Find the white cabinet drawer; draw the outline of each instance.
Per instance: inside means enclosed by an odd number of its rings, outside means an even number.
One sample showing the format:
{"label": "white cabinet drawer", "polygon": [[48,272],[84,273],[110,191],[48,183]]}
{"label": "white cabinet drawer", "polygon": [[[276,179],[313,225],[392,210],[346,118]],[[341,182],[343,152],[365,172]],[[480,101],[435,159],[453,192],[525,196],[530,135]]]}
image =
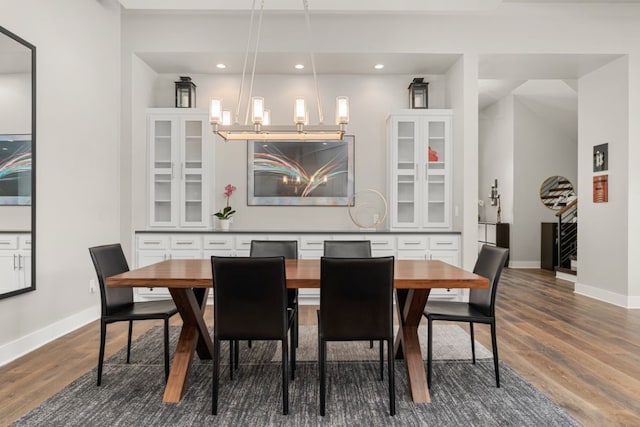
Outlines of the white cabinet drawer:
{"label": "white cabinet drawer", "polygon": [[229,250],[233,249],[233,236],[216,234],[214,235],[205,235],[203,239],[203,246],[205,250],[216,250],[229,249]]}
{"label": "white cabinet drawer", "polygon": [[180,250],[185,249],[202,249],[202,240],[201,236],[197,235],[171,235],[170,241],[171,249],[176,249]]}
{"label": "white cabinet drawer", "polygon": [[0,250],[7,249],[17,249],[18,247],[18,236],[16,235],[0,235]]}
{"label": "white cabinet drawer", "polygon": [[434,250],[459,250],[459,236],[444,236],[433,236],[429,238],[429,249]]}
{"label": "white cabinet drawer", "polygon": [[252,235],[244,234],[235,236],[235,249],[242,251],[247,251],[247,255],[249,253],[251,246],[251,240],[266,240],[268,236],[264,235]]}
{"label": "white cabinet drawer", "polygon": [[398,236],[398,250],[426,250],[427,246],[427,237],[421,236]]}
{"label": "white cabinet drawer", "polygon": [[31,249],[31,244],[32,240],[31,235],[23,235],[19,236],[19,245],[20,249]]}
{"label": "white cabinet drawer", "polygon": [[139,235],[137,239],[137,249],[160,249],[165,250],[169,248],[169,236],[165,235]]}
{"label": "white cabinet drawer", "polygon": [[386,235],[382,236],[382,235],[378,236],[368,235],[364,237],[371,241],[371,247],[373,252],[380,250],[395,250],[395,237]]}
{"label": "white cabinet drawer", "polygon": [[324,251],[324,240],[330,240],[330,236],[326,235],[301,235],[300,250],[317,250]]}
{"label": "white cabinet drawer", "polygon": [[330,240],[347,241],[349,241],[366,240],[364,235],[356,234],[357,235],[347,234],[336,234],[331,237]]}

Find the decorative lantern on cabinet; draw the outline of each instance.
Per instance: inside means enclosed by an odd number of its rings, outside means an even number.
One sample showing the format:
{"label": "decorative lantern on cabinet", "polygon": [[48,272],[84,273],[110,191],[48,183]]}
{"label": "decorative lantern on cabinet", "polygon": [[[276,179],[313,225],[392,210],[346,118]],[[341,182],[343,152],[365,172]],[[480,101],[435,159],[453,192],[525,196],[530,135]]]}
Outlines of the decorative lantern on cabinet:
{"label": "decorative lantern on cabinet", "polygon": [[190,77],[181,76],[179,81],[175,81],[175,106],[178,108],[196,108],[196,85],[192,82]]}
{"label": "decorative lantern on cabinet", "polygon": [[411,109],[428,109],[428,82],[424,82],[424,78],[414,78],[412,82],[408,87],[409,93],[409,104]]}

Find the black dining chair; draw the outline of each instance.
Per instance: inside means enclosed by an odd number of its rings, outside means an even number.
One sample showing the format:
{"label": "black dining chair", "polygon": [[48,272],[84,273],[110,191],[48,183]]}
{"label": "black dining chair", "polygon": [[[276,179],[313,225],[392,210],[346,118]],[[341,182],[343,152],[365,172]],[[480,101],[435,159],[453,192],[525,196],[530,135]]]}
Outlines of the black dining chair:
{"label": "black dining chair", "polygon": [[[347,240],[343,241],[324,241],[324,256],[328,257],[345,258],[353,257],[354,258],[369,258],[372,256],[370,240]],[[380,358],[383,359],[383,349],[381,345],[380,350]],[[370,343],[370,348],[373,348],[373,340]]]}
{"label": "black dining chair", "polygon": [[[284,257],[266,257],[262,258],[242,257],[215,257],[211,258],[214,289],[214,322],[213,343],[214,347],[213,366],[212,414],[217,414],[219,386],[220,342],[228,339],[231,351],[233,342],[240,340],[277,340],[281,342],[282,352],[282,375],[283,415],[288,414],[289,406],[288,392],[289,380],[287,358],[290,353],[291,379],[295,377],[295,348],[291,331],[295,317],[293,311],[287,308],[286,275]],[[232,379],[233,366],[229,365],[229,371]],[[287,343],[288,336],[291,342],[291,347]]]}
{"label": "black dining chair", "polygon": [[[284,256],[285,259],[298,259],[298,244],[297,240],[252,240],[250,248],[250,257],[263,257]],[[298,299],[298,289],[287,289],[287,296],[288,308],[294,311],[295,315],[294,331],[294,342],[296,347],[298,347],[299,330]],[[248,345],[251,346],[251,341]]]}
{"label": "black dining chair", "polygon": [[[395,416],[395,394],[393,340],[393,301],[394,257],[368,258],[335,258],[321,257],[321,268],[320,307],[318,311],[318,346],[320,385],[320,415],[325,416],[326,396],[326,363],[327,341],[342,341],[373,340],[387,342],[387,350],[390,414]],[[383,374],[383,361],[380,361],[381,377]]]}
{"label": "black dining chair", "polygon": [[488,279],[489,283],[489,288],[471,288],[468,302],[442,301],[427,301],[423,315],[428,319],[428,345],[427,368],[427,383],[431,388],[432,376],[432,349],[433,345],[432,332],[432,322],[437,321],[464,322],[469,323],[470,329],[472,356],[472,363],[475,364],[474,323],[490,324],[496,385],[500,388],[499,371],[499,364],[497,344],[495,314],[495,303],[498,285],[502,271],[509,253],[508,249],[495,247],[483,244],[475,265],[473,272]]}
{"label": "black dining chair", "polygon": [[173,301],[167,300],[140,302],[133,302],[133,289],[129,287],[123,288],[113,288],[105,286],[105,279],[117,274],[129,271],[129,267],[120,244],[110,244],[88,248],[95,268],[99,283],[101,300],[101,317],[100,322],[101,326],[99,356],[97,378],[97,386],[101,385],[107,328],[107,324],[124,321],[129,321],[126,364],[130,362],[131,345],[133,321],[142,320],[164,320],[164,350],[165,382],[169,374],[169,319],[178,312]]}

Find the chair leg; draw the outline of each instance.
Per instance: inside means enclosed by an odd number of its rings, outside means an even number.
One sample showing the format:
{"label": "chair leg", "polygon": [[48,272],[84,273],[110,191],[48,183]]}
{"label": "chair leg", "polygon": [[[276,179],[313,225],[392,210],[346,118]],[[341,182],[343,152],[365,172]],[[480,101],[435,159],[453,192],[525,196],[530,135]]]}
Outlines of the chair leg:
{"label": "chair leg", "polygon": [[374,348],[373,347],[373,340],[370,340],[370,349]]}
{"label": "chair leg", "polygon": [[252,348],[252,341],[250,340],[247,341],[248,348]]}
{"label": "chair leg", "polygon": [[126,363],[129,364],[130,362],[131,343],[132,335],[132,327],[133,321],[129,319],[128,332],[127,352],[127,354]]}
{"label": "chair leg", "polygon": [[432,320],[428,317],[428,337],[427,360],[427,384],[429,388],[431,388],[432,378],[432,345],[433,341],[432,336]]}
{"label": "chair leg", "polygon": [[101,386],[101,381],[103,368],[104,354],[105,350],[106,330],[106,323],[103,321],[101,321],[100,343],[99,352],[98,368],[97,377],[97,386]]}
{"label": "chair leg", "polygon": [[384,341],[379,341],[379,355],[380,375],[380,380],[383,381],[384,379],[384,344],[383,346]]}
{"label": "chair leg", "polygon": [[[394,416],[396,412],[395,403],[395,380],[394,363],[394,359],[393,340],[387,341],[388,353],[388,374],[389,388],[390,410],[390,415]],[[380,343],[382,346],[382,341]]]}
{"label": "chair leg", "polygon": [[497,343],[496,327],[495,322],[492,322],[491,325],[492,347],[493,353],[494,365],[496,381],[496,387],[498,388],[500,387],[499,368],[499,363]]}
{"label": "chair leg", "polygon": [[283,415],[287,415],[289,411],[288,385],[289,378],[288,377],[288,372],[287,368],[288,364],[288,341],[286,337],[282,341],[282,382],[283,404]]}
{"label": "chair leg", "polygon": [[219,376],[219,369],[220,347],[220,340],[216,336],[213,343],[214,347],[213,362],[213,372],[212,395],[212,414],[217,416],[218,402]]}
{"label": "chair leg", "polygon": [[295,333],[291,329],[289,333],[290,345],[290,359],[291,381],[295,380],[296,362],[296,352],[295,337]]}
{"label": "chair leg", "polygon": [[165,317],[164,322],[164,353],[165,383],[167,382],[169,374],[170,361],[169,360],[169,319]]}
{"label": "chair leg", "polygon": [[235,341],[230,339],[229,344],[229,374],[230,380],[233,380],[234,362],[234,357]]}
{"label": "chair leg", "polygon": [[294,323],[293,327],[294,331],[294,340],[295,346],[297,349],[299,342],[299,317],[298,306],[296,302],[296,309]]}
{"label": "chair leg", "polygon": [[239,345],[239,340],[235,340],[234,343],[234,367],[237,371],[239,364],[239,354],[240,350]]}
{"label": "chair leg", "polygon": [[323,416],[325,415],[326,398],[326,342],[319,337],[319,360],[320,382],[320,415]]}
{"label": "chair leg", "polygon": [[472,363],[474,364],[476,363],[475,350],[474,328],[474,323],[472,322],[469,323],[470,331],[471,342],[472,358]]}

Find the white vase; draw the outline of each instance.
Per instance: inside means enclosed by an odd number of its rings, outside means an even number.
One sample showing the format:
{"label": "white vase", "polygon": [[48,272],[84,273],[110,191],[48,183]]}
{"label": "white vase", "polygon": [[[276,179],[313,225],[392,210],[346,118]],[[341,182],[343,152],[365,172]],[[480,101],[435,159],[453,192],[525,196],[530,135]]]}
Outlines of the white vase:
{"label": "white vase", "polygon": [[219,229],[222,231],[229,231],[231,222],[233,220],[229,219],[218,219],[218,221]]}

